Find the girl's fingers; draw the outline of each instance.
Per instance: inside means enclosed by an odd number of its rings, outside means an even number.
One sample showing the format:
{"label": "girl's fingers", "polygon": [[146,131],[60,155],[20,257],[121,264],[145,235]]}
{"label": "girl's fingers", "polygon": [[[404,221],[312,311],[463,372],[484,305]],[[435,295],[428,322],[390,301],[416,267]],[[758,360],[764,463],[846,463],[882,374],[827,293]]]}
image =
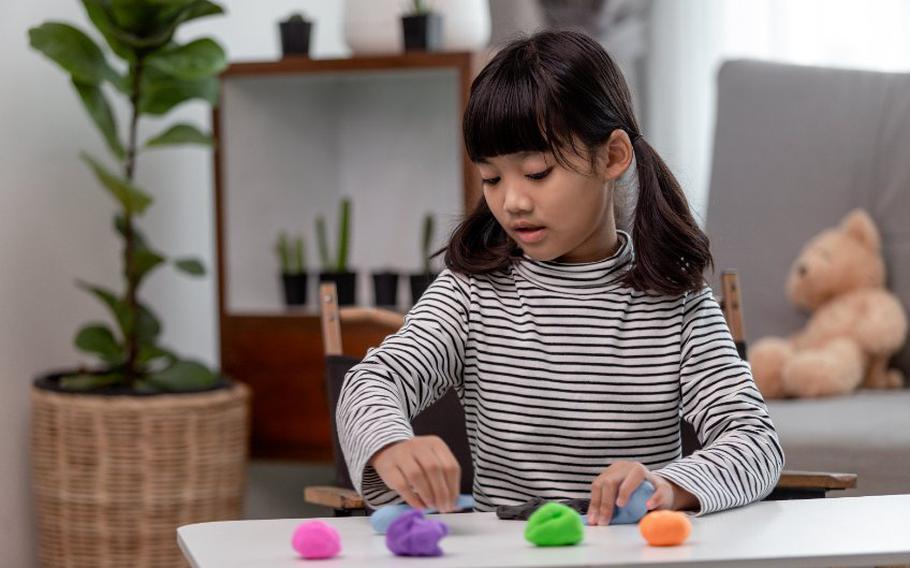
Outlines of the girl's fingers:
{"label": "girl's fingers", "polygon": [[454,510],[459,494],[461,475],[461,468],[459,463],[446,444],[443,442],[434,448],[437,457],[442,465],[443,473],[450,498],[449,504],[447,511]]}
{"label": "girl's fingers", "polygon": [[616,499],[617,481],[605,477],[601,487],[601,496],[598,511],[597,525],[608,525],[612,517]]}
{"label": "girl's fingers", "polygon": [[398,468],[394,468],[386,473],[383,479],[387,486],[401,496],[407,504],[414,508],[423,509],[427,507],[424,501],[411,489],[411,485],[407,480],[402,472]]}
{"label": "girl's fingers", "polygon": [[448,512],[447,509],[450,498],[447,484],[443,470],[443,466],[438,457],[430,448],[426,448],[425,450],[415,456],[423,471],[424,476],[433,492],[433,496],[431,506],[442,512]]}
{"label": "girl's fingers", "polygon": [[653,475],[648,475],[648,479],[654,486],[656,490],[646,503],[646,509],[650,511],[664,508],[668,508],[670,504],[667,500],[667,484],[662,480]]}
{"label": "girl's fingers", "polygon": [[434,490],[422,468],[413,455],[405,457],[398,465],[411,491],[418,494],[425,506],[420,508],[435,507],[436,501]]}
{"label": "girl's fingers", "polygon": [[615,504],[620,507],[625,506],[632,494],[639,486],[645,478],[645,472],[643,466],[633,468],[629,471],[619,487]]}
{"label": "girl's fingers", "polygon": [[594,480],[592,487],[591,500],[588,511],[588,525],[596,525],[598,521],[599,517],[598,513],[602,494],[600,484],[601,480],[600,476]]}

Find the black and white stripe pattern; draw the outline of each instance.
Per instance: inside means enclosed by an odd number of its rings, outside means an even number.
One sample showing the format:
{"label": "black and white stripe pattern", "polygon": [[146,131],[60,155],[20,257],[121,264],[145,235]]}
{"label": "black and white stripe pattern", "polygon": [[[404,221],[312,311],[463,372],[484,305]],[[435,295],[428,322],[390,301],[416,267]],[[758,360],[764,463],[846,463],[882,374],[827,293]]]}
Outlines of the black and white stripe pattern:
{"label": "black and white stripe pattern", "polygon": [[[702,514],[747,504],[768,494],[778,479],[784,459],[777,435],[746,363],[740,360],[720,308],[708,287],[698,293],[674,297],[643,293],[623,286],[619,281],[635,260],[630,237],[620,231],[621,247],[612,258],[592,263],[570,265],[521,259],[508,272],[468,277],[445,270],[407,316],[404,327],[370,352],[346,377],[337,413],[339,437],[355,485],[370,505],[377,506],[398,500],[367,463],[372,454],[391,442],[413,437],[409,420],[450,389],[455,388],[464,406],[475,471],[474,493],[478,511],[490,511],[500,504],[517,504],[529,498],[583,498],[589,496],[591,481],[615,460],[636,460],[698,496]],[[681,459],[679,413],[694,425],[706,449]]]}

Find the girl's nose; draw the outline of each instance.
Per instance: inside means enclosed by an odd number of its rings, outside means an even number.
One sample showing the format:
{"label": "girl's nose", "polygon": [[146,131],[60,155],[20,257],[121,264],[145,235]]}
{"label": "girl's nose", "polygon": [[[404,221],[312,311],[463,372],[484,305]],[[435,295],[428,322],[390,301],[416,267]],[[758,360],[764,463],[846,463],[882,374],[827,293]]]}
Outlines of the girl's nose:
{"label": "girl's nose", "polygon": [[519,187],[512,186],[506,189],[504,204],[503,206],[506,211],[513,214],[530,212],[533,208],[533,203],[525,192]]}

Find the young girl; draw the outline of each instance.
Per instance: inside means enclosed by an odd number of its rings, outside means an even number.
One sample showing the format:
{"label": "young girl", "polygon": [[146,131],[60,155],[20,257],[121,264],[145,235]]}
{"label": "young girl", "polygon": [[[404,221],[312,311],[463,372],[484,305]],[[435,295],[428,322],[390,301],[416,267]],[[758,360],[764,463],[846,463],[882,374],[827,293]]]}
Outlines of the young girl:
{"label": "young girl", "polygon": [[[388,338],[347,374],[337,412],[339,436],[353,482],[368,504],[378,507],[400,498],[413,506],[452,510],[457,496],[460,470],[451,452],[438,437],[415,437],[409,421],[452,387],[464,406],[475,474],[473,490],[477,511],[488,511],[502,504],[517,505],[535,496],[547,499],[590,498],[589,523],[608,524],[615,504],[622,506],[645,478],[657,488],[647,508],[694,510],[702,514],[747,504],[769,494],[778,479],[784,460],[775,430],[746,363],[740,359],[723,316],[702,274],[711,263],[708,240],[692,217],[679,184],[639,131],[627,86],[618,68],[598,43],[579,32],[544,32],[513,42],[498,53],[473,82],[463,124],[466,151],[483,178],[483,199],[454,232],[445,254],[446,268],[410,312],[402,329]],[[705,449],[681,459],[680,415],[694,426]],[[615,207],[620,200],[634,209]]]}

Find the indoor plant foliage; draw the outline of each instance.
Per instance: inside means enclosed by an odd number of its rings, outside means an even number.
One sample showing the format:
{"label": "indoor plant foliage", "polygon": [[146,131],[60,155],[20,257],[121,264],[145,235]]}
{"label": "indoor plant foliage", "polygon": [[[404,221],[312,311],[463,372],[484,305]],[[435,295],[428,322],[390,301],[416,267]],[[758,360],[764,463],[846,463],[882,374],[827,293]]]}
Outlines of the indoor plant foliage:
{"label": "indoor plant foliage", "polygon": [[[218,375],[200,363],[181,358],[158,344],[161,326],[153,311],[140,299],[140,288],[151,272],[170,262],[162,252],[155,249],[136,225],[153,201],[152,196],[134,183],[139,155],[146,150],[177,144],[211,144],[211,137],[192,124],[176,123],[141,143],[138,138],[139,122],[145,116],[161,117],[182,103],[195,98],[217,104],[219,74],[228,64],[222,47],[211,38],[201,38],[182,44],[175,42],[175,32],[184,22],[224,12],[220,6],[207,0],[81,0],[90,20],[113,54],[112,58],[84,32],[66,23],[48,22],[29,30],[30,45],[66,70],[83,106],[102,135],[117,166],[109,167],[101,160],[82,152],[81,158],[118,205],[112,225],[123,242],[122,264],[123,290],[116,291],[80,281],[78,285],[98,299],[110,313],[116,326],[92,322],[78,331],[74,344],[81,350],[97,357],[103,365],[100,369],[79,371],[62,377],[59,385],[66,390],[86,391],[102,387],[124,388],[134,392],[190,391],[204,389],[218,383]],[[179,270],[190,275],[204,275],[204,268],[198,260],[183,258],[170,261]],[[123,133],[108,96],[123,97],[129,104]]]}
{"label": "indoor plant foliage", "polygon": [[410,280],[412,300],[415,304],[429,285],[434,281],[438,274],[432,271],[432,257],[434,256],[431,249],[435,233],[435,218],[432,213],[427,213],[424,217],[420,242],[422,265],[422,271],[415,274],[411,275]]}
{"label": "indoor plant foliage", "polygon": [[307,295],[307,285],[306,260],[303,237],[299,235],[292,240],[286,233],[282,231],[275,245],[281,268],[281,275],[285,301],[286,305],[301,305],[306,303]]}
{"label": "indoor plant foliage", "polygon": [[329,248],[326,224],[323,216],[317,216],[316,223],[317,241],[321,265],[320,282],[333,281],[337,286],[339,304],[346,305],[351,305],[355,303],[356,293],[356,275],[348,269],[348,265],[350,238],[351,202],[349,198],[343,198],[340,203],[338,223],[337,251],[333,258],[330,252]]}

